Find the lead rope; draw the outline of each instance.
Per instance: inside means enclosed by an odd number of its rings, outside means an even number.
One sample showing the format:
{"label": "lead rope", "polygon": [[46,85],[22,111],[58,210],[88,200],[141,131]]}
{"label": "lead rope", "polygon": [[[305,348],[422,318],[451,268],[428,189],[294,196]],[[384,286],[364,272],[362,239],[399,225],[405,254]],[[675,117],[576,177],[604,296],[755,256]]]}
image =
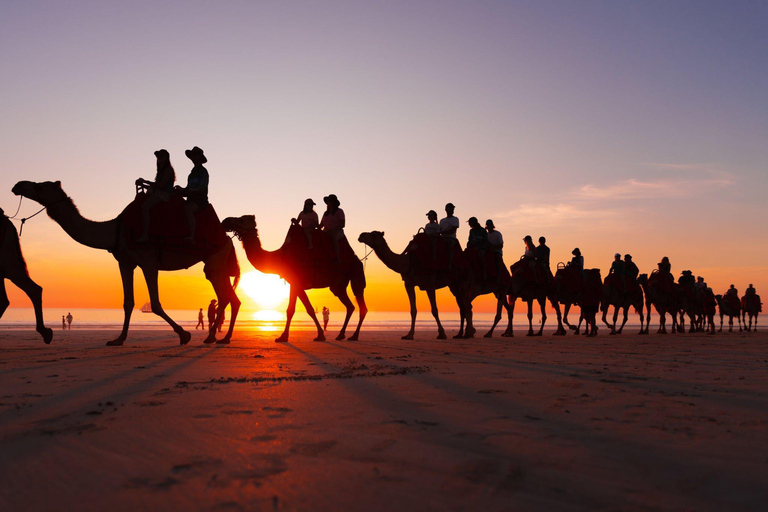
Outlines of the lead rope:
{"label": "lead rope", "polygon": [[21,207],[22,200],[24,196],[20,196],[19,203],[16,211],[12,217],[7,217],[11,220],[20,220],[19,237],[21,237],[23,232],[23,228],[26,221],[33,218],[39,214],[47,208],[45,206],[30,216],[20,219],[16,219]]}
{"label": "lead rope", "polygon": [[368,258],[373,251],[373,248],[371,248],[365,255],[364,257],[360,259],[364,264],[364,270],[365,270]]}

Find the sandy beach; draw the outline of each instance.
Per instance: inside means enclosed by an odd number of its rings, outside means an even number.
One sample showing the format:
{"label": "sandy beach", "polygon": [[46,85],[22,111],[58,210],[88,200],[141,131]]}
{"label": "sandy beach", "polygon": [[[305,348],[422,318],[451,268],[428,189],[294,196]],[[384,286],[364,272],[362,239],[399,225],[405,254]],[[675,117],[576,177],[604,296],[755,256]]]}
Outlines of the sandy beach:
{"label": "sandy beach", "polygon": [[310,332],[296,332],[290,344],[274,344],[272,332],[240,331],[231,347],[204,347],[199,333],[183,348],[168,331],[134,331],[124,348],[103,347],[113,331],[57,331],[53,346],[44,346],[34,331],[0,331],[0,510],[592,510],[764,510],[768,492],[768,333],[704,335],[598,336],[530,337],[436,341],[425,331],[413,342],[400,341],[398,332],[364,331],[362,342],[312,342]]}

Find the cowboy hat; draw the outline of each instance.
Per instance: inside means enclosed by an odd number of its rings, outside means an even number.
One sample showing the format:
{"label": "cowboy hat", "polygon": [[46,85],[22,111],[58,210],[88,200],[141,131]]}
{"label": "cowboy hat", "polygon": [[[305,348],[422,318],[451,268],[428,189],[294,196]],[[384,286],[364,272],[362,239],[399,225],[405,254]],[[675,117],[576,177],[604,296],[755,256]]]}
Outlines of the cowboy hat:
{"label": "cowboy hat", "polygon": [[197,146],[195,146],[191,149],[185,151],[185,155],[190,159],[198,158],[202,163],[206,163],[207,159],[204,154],[203,150]]}

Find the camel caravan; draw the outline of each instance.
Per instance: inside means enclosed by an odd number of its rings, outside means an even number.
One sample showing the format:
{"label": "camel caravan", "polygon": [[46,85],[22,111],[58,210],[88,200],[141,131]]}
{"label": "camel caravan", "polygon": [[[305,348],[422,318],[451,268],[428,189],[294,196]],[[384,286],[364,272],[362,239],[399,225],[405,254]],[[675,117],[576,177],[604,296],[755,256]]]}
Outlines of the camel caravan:
{"label": "camel caravan", "polygon": [[[74,240],[86,246],[110,252],[117,261],[122,280],[124,320],[120,334],[106,345],[122,345],[127,338],[134,302],[133,281],[136,268],[140,267],[149,290],[151,311],[165,320],[178,336],[181,346],[189,342],[192,335],[171,319],[161,306],[158,287],[158,271],[182,270],[200,262],[217,296],[218,307],[204,344],[230,344],[241,303],[236,293],[241,270],[229,232],[240,240],[250,263],[261,272],[280,275],[290,286],[285,328],[275,342],[287,342],[298,298],[318,329],[315,341],[325,341],[325,334],[305,290],[328,287],[346,308],[346,316],[336,340],[345,340],[348,325],[355,310],[347,291],[350,286],[359,308],[357,325],[349,341],[357,341],[368,310],[364,298],[366,283],[363,265],[344,236],[345,215],[335,194],[323,197],[327,208],[320,221],[311,198],[305,201],[303,210],[292,221],[283,245],[275,251],[264,250],[259,238],[255,216],[227,217],[221,222],[208,199],[209,178],[204,151],[197,146],[184,152],[193,165],[184,188],[174,184],[177,178],[166,149],[155,152],[157,167],[155,180],[136,179],[136,198],[114,219],[100,222],[85,219],[59,183],[22,181],[13,186],[13,193],[38,203]],[[598,334],[597,314],[613,335],[621,334],[627,322],[630,307],[640,315],[640,334],[649,334],[652,306],[660,317],[657,333],[686,332],[686,316],[690,332],[721,332],[726,315],[731,332],[735,317],[740,332],[756,330],[762,302],[751,284],[741,299],[733,284],[725,294],[715,295],[700,276],[697,280],[688,269],[675,281],[668,258],[664,257],[652,274],[641,274],[629,255],[618,254],[604,279],[599,268],[587,269],[578,247],[568,263],[559,263],[553,275],[550,266],[550,250],[543,236],[535,246],[531,236],[524,237],[524,254],[508,268],[503,259],[503,238],[489,219],[483,227],[475,217],[469,218],[469,237],[464,250],[456,237],[460,224],[453,203],[446,204],[446,216],[438,222],[435,210],[427,212],[428,222],[401,252],[392,251],[382,231],[363,232],[357,239],[369,247],[384,265],[401,276],[410,304],[411,328],[401,339],[414,340],[417,313],[416,288],[426,292],[437,327],[437,339],[448,338],[437,308],[436,291],[447,287],[455,299],[460,316],[459,332],[453,338],[472,338],[476,334],[471,303],[481,295],[493,294],[497,308],[491,328],[483,335],[490,339],[506,311],[508,323],[501,337],[513,337],[513,311],[518,298],[527,304],[528,336],[542,336],[547,320],[547,301],[556,314],[557,327],[553,335],[566,335],[566,327],[590,337]],[[29,276],[16,228],[0,209],[0,319],[9,305],[4,283],[7,278],[26,293],[34,305],[37,331],[48,345],[54,334],[43,322],[42,289]],[[227,306],[231,307],[228,330],[222,339],[215,338]],[[579,306],[579,321],[574,325],[567,320],[572,306]],[[536,330],[533,325],[534,303],[538,303],[542,321]],[[719,330],[714,324],[719,310]]]}

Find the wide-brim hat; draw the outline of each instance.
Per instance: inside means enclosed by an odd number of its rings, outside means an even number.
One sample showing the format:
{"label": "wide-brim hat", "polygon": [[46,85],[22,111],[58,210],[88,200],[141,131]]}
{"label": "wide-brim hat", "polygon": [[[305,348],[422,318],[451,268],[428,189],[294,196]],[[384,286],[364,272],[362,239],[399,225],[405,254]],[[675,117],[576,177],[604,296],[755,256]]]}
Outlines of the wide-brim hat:
{"label": "wide-brim hat", "polygon": [[572,252],[573,255],[581,255],[581,252],[579,248],[575,248]]}
{"label": "wide-brim hat", "polygon": [[325,204],[333,204],[340,205],[340,202],[335,194],[331,194],[329,195],[324,197],[323,199]]}
{"label": "wide-brim hat", "polygon": [[199,159],[202,163],[206,163],[207,159],[204,154],[203,150],[197,146],[195,146],[191,149],[185,151],[185,155],[190,159],[194,159],[195,158]]}

